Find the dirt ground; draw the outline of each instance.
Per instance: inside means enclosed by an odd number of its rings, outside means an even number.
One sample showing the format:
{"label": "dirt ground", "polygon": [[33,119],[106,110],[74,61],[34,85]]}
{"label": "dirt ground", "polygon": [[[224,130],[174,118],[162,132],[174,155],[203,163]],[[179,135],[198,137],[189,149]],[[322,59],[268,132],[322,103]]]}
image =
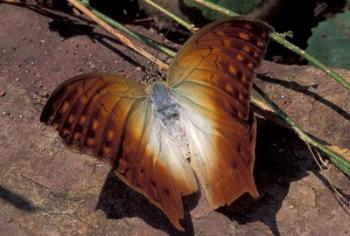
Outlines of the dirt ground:
{"label": "dirt ground", "polygon": [[325,170],[319,171],[311,157],[307,147],[290,132],[266,121],[260,121],[258,128],[257,161],[255,175],[260,197],[256,202],[245,195],[230,206],[221,208],[217,211],[207,212],[200,205],[193,207],[200,201],[196,195],[185,199],[185,205],[188,212],[183,222],[187,232],[179,232],[172,226],[162,212],[152,205],[141,195],[133,191],[111,174],[109,166],[94,159],[66,148],[53,130],[39,123],[40,112],[50,92],[62,81],[77,74],[98,71],[120,73],[132,78],[140,78],[143,74],[141,70],[144,60],[113,40],[110,36],[81,19],[52,11],[0,4],[0,235],[350,235],[350,218],[330,189],[327,178],[344,193],[350,193],[350,180],[331,165]]}

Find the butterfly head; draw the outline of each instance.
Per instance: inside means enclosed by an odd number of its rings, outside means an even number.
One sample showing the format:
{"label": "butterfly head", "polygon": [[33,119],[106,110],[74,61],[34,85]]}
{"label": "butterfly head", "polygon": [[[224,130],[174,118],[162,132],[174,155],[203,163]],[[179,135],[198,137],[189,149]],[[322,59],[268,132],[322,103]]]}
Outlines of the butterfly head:
{"label": "butterfly head", "polygon": [[144,82],[142,83],[149,84],[155,81],[163,81],[164,79],[164,78],[161,72],[159,71],[155,71],[151,73],[148,73],[144,76],[142,81]]}

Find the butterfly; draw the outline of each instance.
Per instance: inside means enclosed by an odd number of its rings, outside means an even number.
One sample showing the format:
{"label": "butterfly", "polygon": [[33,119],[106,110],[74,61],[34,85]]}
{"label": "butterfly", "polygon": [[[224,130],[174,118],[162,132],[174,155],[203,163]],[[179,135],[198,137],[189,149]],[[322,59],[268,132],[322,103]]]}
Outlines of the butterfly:
{"label": "butterfly", "polygon": [[272,27],[262,22],[242,17],[234,17],[211,23],[194,34],[183,46],[171,63],[164,80],[159,74],[149,76],[145,85],[118,75],[88,74],[77,76],[62,83],[52,94],[43,109],[40,120],[54,127],[67,145],[74,145],[91,152],[97,157],[110,163],[116,175],[131,188],[147,197],[149,201],[161,209],[178,229],[183,230],[180,221],[184,214],[182,197],[201,190],[206,196],[209,204],[213,209],[229,204],[247,191],[254,197],[258,196],[253,176],[256,136],[256,122],[249,108],[250,92],[255,75],[254,70],[260,63],[265,53]]}

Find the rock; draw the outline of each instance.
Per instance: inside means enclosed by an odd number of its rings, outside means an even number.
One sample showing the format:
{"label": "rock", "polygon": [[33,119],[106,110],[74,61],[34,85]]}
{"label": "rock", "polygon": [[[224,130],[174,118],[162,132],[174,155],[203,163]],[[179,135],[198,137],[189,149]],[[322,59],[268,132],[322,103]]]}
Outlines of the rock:
{"label": "rock", "polygon": [[[258,71],[259,75],[255,82],[265,93],[305,131],[323,142],[339,146],[343,148],[350,148],[350,102],[350,93],[344,88],[323,72],[318,69],[311,66],[294,66],[282,65],[265,61]],[[350,71],[342,69],[335,70],[350,82]]]}

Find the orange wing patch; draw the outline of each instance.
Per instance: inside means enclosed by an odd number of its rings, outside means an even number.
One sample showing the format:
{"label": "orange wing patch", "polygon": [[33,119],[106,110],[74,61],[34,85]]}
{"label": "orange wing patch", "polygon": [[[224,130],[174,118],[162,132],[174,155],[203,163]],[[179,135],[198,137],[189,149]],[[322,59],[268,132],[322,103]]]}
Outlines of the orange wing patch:
{"label": "orange wing patch", "polygon": [[167,82],[177,100],[184,109],[182,113],[188,127],[187,131],[190,135],[190,152],[195,154],[191,160],[191,164],[205,191],[210,204],[215,208],[230,203],[244,193],[248,192],[255,198],[258,194],[254,183],[253,172],[255,154],[256,124],[249,110],[250,92],[255,75],[253,70],[259,65],[264,55],[268,41],[268,35],[272,31],[271,27],[261,22],[252,21],[245,18],[232,18],[210,24],[202,29],[189,40],[185,44],[172,63],[167,74]]}

